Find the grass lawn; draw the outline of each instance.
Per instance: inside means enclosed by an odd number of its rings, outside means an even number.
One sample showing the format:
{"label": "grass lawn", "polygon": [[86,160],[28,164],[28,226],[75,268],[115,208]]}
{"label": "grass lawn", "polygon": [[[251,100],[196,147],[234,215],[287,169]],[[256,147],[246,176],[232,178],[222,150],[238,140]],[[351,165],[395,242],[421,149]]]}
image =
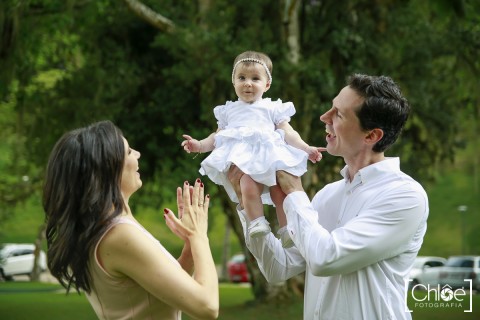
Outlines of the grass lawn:
{"label": "grass lawn", "polygon": [[[53,320],[67,319],[72,320],[97,319],[84,295],[71,294],[66,296],[60,286],[53,284],[22,282],[0,283],[0,319],[11,320],[44,319]],[[261,320],[281,320],[302,319],[303,303],[301,299],[296,300],[289,304],[252,304],[253,296],[249,287],[244,285],[226,284],[220,284],[220,303],[221,307],[219,319],[232,320],[256,319]],[[473,313],[465,313],[459,309],[452,308],[414,307],[412,301],[409,301],[409,307],[414,309],[412,315],[414,320],[454,320],[480,319],[480,294],[475,294],[473,298]],[[189,316],[183,315],[183,319],[189,320]]]}

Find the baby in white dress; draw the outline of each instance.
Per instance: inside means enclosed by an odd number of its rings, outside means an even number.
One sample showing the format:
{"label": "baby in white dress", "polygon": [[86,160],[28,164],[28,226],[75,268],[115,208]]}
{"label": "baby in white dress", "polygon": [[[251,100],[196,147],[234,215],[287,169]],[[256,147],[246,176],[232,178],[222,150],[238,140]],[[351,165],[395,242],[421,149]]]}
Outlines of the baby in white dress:
{"label": "baby in white dress", "polygon": [[[295,114],[295,108],[291,102],[284,103],[280,100],[272,101],[268,98],[262,98],[263,94],[270,88],[272,81],[271,73],[272,63],[269,57],[262,53],[248,51],[241,54],[235,59],[232,75],[232,80],[238,100],[234,102],[229,101],[224,105],[213,108],[218,125],[217,131],[200,141],[183,134],[185,139],[181,144],[186,152],[212,152],[201,164],[200,173],[208,176],[215,184],[223,185],[231,200],[242,205],[251,223],[248,231],[251,237],[261,236],[270,232],[270,227],[263,214],[263,204],[272,204],[276,206],[277,219],[280,227],[279,232],[283,247],[289,247],[293,245],[286,229],[286,218],[283,208],[284,194],[276,183],[276,171],[283,170],[300,177],[307,171],[307,158],[314,163],[321,159],[321,153],[324,149],[311,146],[304,142],[300,136],[289,124],[290,117]],[[237,166],[244,174],[240,180],[242,199],[238,199],[234,189],[227,177],[228,172],[232,165]]]}

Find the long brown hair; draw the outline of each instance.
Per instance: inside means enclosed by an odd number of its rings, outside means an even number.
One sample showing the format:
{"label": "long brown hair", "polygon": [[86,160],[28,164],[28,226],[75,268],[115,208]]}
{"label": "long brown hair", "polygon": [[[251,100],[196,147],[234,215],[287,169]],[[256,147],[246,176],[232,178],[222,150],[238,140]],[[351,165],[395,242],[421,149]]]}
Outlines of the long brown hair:
{"label": "long brown hair", "polygon": [[90,293],[92,283],[88,267],[89,257],[99,239],[109,225],[112,219],[121,214],[125,206],[120,189],[121,178],[125,157],[123,136],[120,130],[110,121],[102,121],[83,128],[73,130],[63,135],[58,141],[51,152],[46,171],[43,200],[47,226],[46,230],[48,266],[53,276],[69,291],[72,286],[79,292],[83,290]]}

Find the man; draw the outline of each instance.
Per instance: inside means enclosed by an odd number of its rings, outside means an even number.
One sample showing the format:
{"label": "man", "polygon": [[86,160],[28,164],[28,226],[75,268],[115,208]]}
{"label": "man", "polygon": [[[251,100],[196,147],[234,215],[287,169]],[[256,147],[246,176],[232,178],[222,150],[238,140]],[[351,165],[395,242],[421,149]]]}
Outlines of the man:
{"label": "man", "polygon": [[[343,157],[346,165],[341,172],[343,179],[327,185],[316,194],[311,202],[304,191],[300,179],[282,171],[277,172],[278,182],[285,194],[284,207],[287,217],[287,229],[296,247],[285,249],[271,232],[265,236],[253,239],[247,234],[250,223],[242,210],[238,211],[243,227],[247,246],[255,257],[263,274],[269,282],[279,282],[305,271],[304,319],[411,319],[410,313],[404,311],[405,281],[423,241],[428,213],[428,198],[422,186],[400,170],[399,158],[385,158],[384,151],[396,141],[408,117],[410,107],[397,86],[390,78],[355,74],[349,78],[348,83],[333,100],[332,108],[320,117],[326,128],[327,153]],[[228,176],[234,186],[243,173],[234,168]]]}

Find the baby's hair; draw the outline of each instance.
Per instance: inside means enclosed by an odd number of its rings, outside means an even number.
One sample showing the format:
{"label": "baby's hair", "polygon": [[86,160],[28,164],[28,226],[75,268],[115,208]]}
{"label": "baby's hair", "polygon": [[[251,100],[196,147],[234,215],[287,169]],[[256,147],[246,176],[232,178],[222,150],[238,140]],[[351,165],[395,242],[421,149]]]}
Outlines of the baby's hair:
{"label": "baby's hair", "polygon": [[251,51],[247,51],[240,54],[235,58],[233,66],[232,77],[232,84],[234,81],[234,76],[235,70],[239,63],[251,64],[252,63],[259,63],[264,67],[268,77],[271,84],[272,80],[272,75],[273,65],[271,59],[266,54],[259,52]]}

